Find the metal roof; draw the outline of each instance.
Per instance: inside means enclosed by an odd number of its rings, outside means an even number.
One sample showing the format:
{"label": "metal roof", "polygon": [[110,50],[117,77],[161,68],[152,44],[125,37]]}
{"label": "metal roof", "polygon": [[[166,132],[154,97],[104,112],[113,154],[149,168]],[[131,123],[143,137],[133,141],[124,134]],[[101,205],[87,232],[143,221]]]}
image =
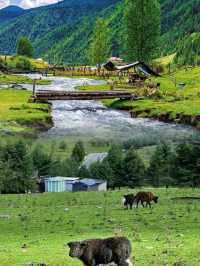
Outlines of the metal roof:
{"label": "metal roof", "polygon": [[104,152],[106,153],[92,153],[86,156],[85,156],[84,160],[82,164],[82,166],[84,166],[88,168],[94,163],[97,162],[101,162],[107,157],[108,153]]}
{"label": "metal roof", "polygon": [[146,64],[144,62],[138,61],[134,62],[130,64],[120,66],[116,66],[113,62],[110,61],[103,65],[103,66],[106,70],[111,71],[125,71],[131,68],[138,66],[142,69],[143,73],[150,75],[157,76],[161,76],[157,73]]}
{"label": "metal roof", "polygon": [[82,180],[81,178],[80,183],[86,184],[88,186],[92,186],[101,184],[107,182],[103,180],[94,179],[86,178],[83,179]]}
{"label": "metal roof", "polygon": [[57,181],[63,181],[72,182],[77,181],[80,179],[77,177],[64,177],[58,176],[56,177],[51,177],[45,178],[45,181],[54,181],[52,182]]}

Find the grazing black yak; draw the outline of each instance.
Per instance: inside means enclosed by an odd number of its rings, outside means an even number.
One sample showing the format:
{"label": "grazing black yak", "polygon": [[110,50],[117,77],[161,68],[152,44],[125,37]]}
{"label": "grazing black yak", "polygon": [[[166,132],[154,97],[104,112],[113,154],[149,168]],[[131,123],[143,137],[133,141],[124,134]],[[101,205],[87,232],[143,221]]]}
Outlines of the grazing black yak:
{"label": "grazing black yak", "polygon": [[158,203],[158,197],[156,196],[151,192],[138,192],[135,197],[135,201],[137,205],[137,208],[140,201],[143,207],[145,207],[144,204],[145,202],[146,204],[146,208],[148,205],[151,209],[151,202],[154,201],[156,203]]}
{"label": "grazing black yak", "polygon": [[129,240],[125,237],[112,237],[114,238],[100,239],[95,239],[87,240],[79,242],[73,242],[67,243],[70,249],[69,256],[77,258],[82,261],[85,266],[98,266],[102,264],[107,265],[114,262],[118,266],[130,266],[132,265],[129,259],[131,252],[131,244]]}
{"label": "grazing black yak", "polygon": [[135,200],[135,196],[132,194],[127,194],[129,195],[124,195],[123,201],[125,208],[126,206],[127,210],[129,205],[131,210],[132,208]]}

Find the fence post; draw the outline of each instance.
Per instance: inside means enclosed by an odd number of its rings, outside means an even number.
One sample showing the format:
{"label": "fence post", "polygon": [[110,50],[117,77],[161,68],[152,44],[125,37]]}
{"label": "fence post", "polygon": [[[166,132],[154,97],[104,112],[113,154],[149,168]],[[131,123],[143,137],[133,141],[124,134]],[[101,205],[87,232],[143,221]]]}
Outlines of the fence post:
{"label": "fence post", "polygon": [[33,82],[33,98],[35,96],[36,84],[36,79],[34,79]]}

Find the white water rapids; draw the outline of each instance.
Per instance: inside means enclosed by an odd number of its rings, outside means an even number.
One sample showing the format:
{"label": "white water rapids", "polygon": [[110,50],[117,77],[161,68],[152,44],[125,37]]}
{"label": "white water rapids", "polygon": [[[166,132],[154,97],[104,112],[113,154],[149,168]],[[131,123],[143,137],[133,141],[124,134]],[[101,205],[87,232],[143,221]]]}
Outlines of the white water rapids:
{"label": "white water rapids", "polygon": [[[124,112],[107,108],[103,106],[100,102],[94,101],[52,101],[52,114],[54,125],[48,132],[44,133],[46,137],[58,137],[62,136],[71,137],[76,137],[79,139],[86,138],[91,139],[95,138],[108,139],[119,139],[121,140],[145,138],[159,139],[163,140],[178,139],[189,137],[196,134],[196,130],[191,127],[173,124],[165,123],[150,119],[138,118],[131,118],[128,112]],[[95,85],[96,84],[102,84],[105,82],[86,78],[75,78],[53,77],[47,77],[46,79],[52,80],[52,84],[48,85],[37,85],[35,89],[60,90],[74,90],[76,86],[87,84]],[[24,85],[24,87],[31,88],[32,86],[28,85]],[[33,79],[35,75],[28,75]]]}

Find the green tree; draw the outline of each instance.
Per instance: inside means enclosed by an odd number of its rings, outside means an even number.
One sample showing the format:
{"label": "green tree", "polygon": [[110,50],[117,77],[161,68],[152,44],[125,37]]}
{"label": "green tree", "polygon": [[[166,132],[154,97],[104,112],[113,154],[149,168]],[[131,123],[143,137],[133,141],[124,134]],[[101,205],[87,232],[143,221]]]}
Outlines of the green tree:
{"label": "green tree", "polygon": [[158,0],[125,0],[125,9],[124,13],[125,27],[125,43],[126,55],[128,60],[139,60],[149,62],[155,55],[159,46],[160,28],[161,23],[160,14],[160,5]]}
{"label": "green tree", "polygon": [[123,181],[123,185],[133,187],[137,186],[141,186],[143,183],[145,168],[144,164],[142,160],[138,155],[134,148],[130,148],[127,153],[124,159],[123,164],[124,177]]}
{"label": "green tree", "polygon": [[25,37],[21,37],[18,42],[17,47],[17,55],[20,55],[29,57],[33,57],[33,47],[29,39]]}
{"label": "green tree", "polygon": [[174,182],[173,181],[170,176],[170,169],[171,161],[173,156],[172,153],[171,148],[168,144],[164,143],[162,144],[157,146],[157,147],[151,158],[150,163],[150,165],[147,171],[147,177],[150,182],[151,185],[158,187],[161,185],[169,185]]}
{"label": "green tree", "polygon": [[109,57],[111,50],[110,32],[109,31],[108,26],[105,21],[101,18],[98,18],[95,24],[93,32],[92,39],[89,50],[89,55],[91,63],[95,64],[99,67],[97,68],[100,69],[102,63],[105,62],[108,57]]}
{"label": "green tree", "polygon": [[176,150],[175,159],[174,158],[172,169],[173,167],[173,177],[175,178],[177,186],[178,185],[190,185],[195,186],[200,185],[200,144],[193,144],[185,143],[177,146]]}
{"label": "green tree", "polygon": [[62,166],[59,173],[61,174],[59,175],[66,176],[78,176],[80,164],[80,162],[78,162],[75,160],[71,158],[67,158],[67,159],[63,161]]}
{"label": "green tree", "polygon": [[47,154],[44,150],[44,147],[40,144],[35,147],[32,152],[32,156],[34,169],[37,173],[38,176],[43,176],[48,175],[51,167],[52,162],[51,157],[51,156]]}
{"label": "green tree", "polygon": [[108,182],[108,186],[111,187],[113,187],[113,172],[107,160],[102,161],[104,162],[99,162],[93,163],[90,167],[90,171],[92,179],[93,178],[104,180],[106,180]]}
{"label": "green tree", "polygon": [[0,160],[2,162],[7,165],[8,169],[13,172],[12,173],[12,182],[10,182],[12,185],[12,193],[23,193],[32,188],[34,184],[33,180],[32,179],[33,169],[32,160],[28,146],[22,141],[21,140],[14,143],[10,143],[6,145],[1,149]]}
{"label": "green tree", "polygon": [[109,165],[112,170],[113,178],[113,185],[114,187],[117,186],[119,187],[124,184],[122,184],[123,168],[123,155],[121,146],[115,144],[113,145],[112,145],[108,153],[108,155],[106,159],[108,161]]}
{"label": "green tree", "polygon": [[71,159],[78,163],[81,163],[83,160],[86,154],[85,151],[83,143],[80,141],[76,143],[74,147],[72,152]]}

